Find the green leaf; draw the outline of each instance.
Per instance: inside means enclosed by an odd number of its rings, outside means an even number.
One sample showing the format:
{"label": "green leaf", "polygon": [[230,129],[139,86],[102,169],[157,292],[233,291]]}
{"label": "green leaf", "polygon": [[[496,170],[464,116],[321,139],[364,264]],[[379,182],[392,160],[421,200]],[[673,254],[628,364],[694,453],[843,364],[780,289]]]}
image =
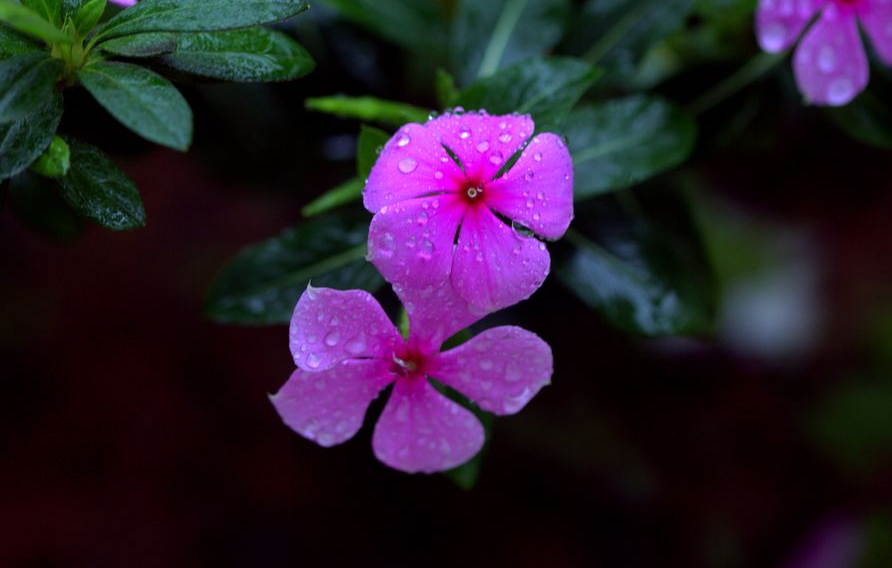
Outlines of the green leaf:
{"label": "green leaf", "polygon": [[177,47],[177,35],[169,32],[156,32],[131,35],[113,39],[103,42],[96,47],[99,49],[110,54],[133,58],[153,57],[173,52]]}
{"label": "green leaf", "polygon": [[26,172],[8,181],[10,185],[9,194],[9,207],[16,218],[31,229],[56,241],[69,242],[83,234],[84,221],[76,215],[60,195],[60,189],[56,180],[36,175],[30,175]]}
{"label": "green leaf", "polygon": [[184,152],[191,144],[193,128],[192,113],[187,102],[173,85],[158,74],[133,64],[118,62],[98,62],[83,69],[76,74],[84,86],[116,119],[139,135],[149,140]]}
{"label": "green leaf", "polygon": [[21,4],[31,9],[42,18],[56,27],[60,28],[62,23],[61,12],[61,0],[21,0]]}
{"label": "green leaf", "polygon": [[164,31],[187,32],[211,31],[243,28],[280,21],[296,15],[308,8],[307,3],[301,0],[143,0],[137,4],[121,12],[106,22],[97,32],[94,41],[141,33]]}
{"label": "green leaf", "polygon": [[31,171],[43,176],[51,178],[58,178],[66,175],[70,168],[70,148],[66,142],[58,136],[55,136],[49,146],[30,167]]}
{"label": "green leaf", "polygon": [[213,78],[239,82],[266,82],[291,80],[305,75],[314,69],[314,60],[304,48],[285,34],[261,28],[208,33],[195,33],[178,35],[176,49],[162,58],[163,63],[182,72]]}
{"label": "green leaf", "polygon": [[500,69],[529,57],[543,55],[557,44],[561,38],[569,16],[571,1],[565,0],[461,0],[458,5],[457,12],[453,26],[453,57],[459,83],[466,85],[479,78],[490,76]]}
{"label": "green leaf", "polygon": [[145,225],[145,212],[139,191],[133,182],[111,162],[109,158],[97,148],[82,142],[69,138],[64,138],[70,147],[70,168],[67,175],[59,179],[63,198],[78,213],[113,231],[120,231],[138,228]]}
{"label": "green leaf", "polygon": [[575,181],[575,198],[579,200],[636,184],[679,164],[690,155],[696,136],[696,123],[685,114],[658,96],[634,95],[593,106],[575,109],[565,118],[561,132],[568,137],[570,149],[574,159]]}
{"label": "green leaf", "polygon": [[27,7],[9,0],[0,0],[0,22],[3,22],[25,34],[50,43],[72,44],[72,39],[38,13]]}
{"label": "green leaf", "polygon": [[580,13],[574,17],[574,29],[570,36],[569,45],[574,46],[589,46],[585,56],[588,61],[605,68],[607,82],[611,85],[633,77],[638,65],[648,49],[682,26],[686,17],[692,12],[695,0],[588,0]]}
{"label": "green leaf", "polygon": [[277,237],[242,250],[221,272],[211,286],[206,310],[209,317],[219,322],[251,324],[285,323],[289,321],[296,302],[311,280],[314,286],[347,289],[359,288],[374,292],[382,286],[383,281],[372,265],[365,260],[369,218],[365,215],[351,212],[312,219],[282,233]]}
{"label": "green leaf", "polygon": [[599,76],[600,72],[583,61],[571,58],[533,58],[504,69],[492,76],[478,81],[465,90],[458,99],[457,104],[467,109],[484,109],[493,114],[506,114],[510,113],[531,114],[536,122],[538,130],[547,130],[555,127]]}
{"label": "green leaf", "polygon": [[437,52],[443,51],[448,44],[446,16],[443,10],[442,3],[429,0],[323,0],[323,2],[334,7],[343,15],[375,33],[383,38],[408,49]]}
{"label": "green leaf", "polygon": [[626,211],[604,200],[586,203],[566,237],[574,249],[558,262],[557,276],[583,302],[600,313],[613,324],[627,331],[647,336],[707,335],[712,333],[717,294],[715,281],[699,235],[683,202],[669,192],[661,192],[648,209],[628,206]]}
{"label": "green leaf", "polygon": [[412,122],[423,123],[428,120],[430,111],[407,104],[364,96],[360,97],[331,96],[305,99],[306,109],[347,118],[352,118],[367,122],[374,122],[386,125],[399,126]]}
{"label": "green leaf", "polygon": [[882,379],[857,381],[849,380],[842,386],[827,396],[816,408],[810,422],[810,428],[813,438],[824,453],[852,472],[865,474],[892,463],[892,383],[886,376]]}
{"label": "green leaf", "polygon": [[0,62],[0,125],[21,119],[47,103],[53,95],[55,82],[62,69],[62,61],[49,57],[48,53],[42,51],[16,55]]}
{"label": "green leaf", "polygon": [[56,93],[49,102],[32,113],[16,121],[6,124],[0,125],[0,179],[9,178],[23,171],[38,158],[51,142],[60,122],[63,111],[63,104],[61,94]]}
{"label": "green leaf", "polygon": [[79,8],[76,14],[75,24],[80,37],[85,37],[97,24],[106,10],[107,4],[107,0],[90,0]]}
{"label": "green leaf", "polygon": [[360,179],[364,180],[367,179],[383,147],[391,137],[391,134],[379,129],[365,125],[362,125],[358,141],[357,158],[357,171]]}
{"label": "green leaf", "polygon": [[444,110],[455,106],[455,102],[460,94],[453,76],[442,68],[438,68],[436,75],[436,91],[439,108]]}
{"label": "green leaf", "polygon": [[356,177],[348,180],[325,193],[321,196],[305,206],[301,211],[301,214],[306,217],[312,217],[331,210],[360,198],[364,188],[364,184],[363,179]]}
{"label": "green leaf", "polygon": [[883,99],[871,91],[866,91],[846,106],[823,109],[838,127],[854,139],[869,145],[885,149],[892,149],[892,111]]}
{"label": "green leaf", "polygon": [[41,50],[42,46],[32,41],[27,37],[17,32],[8,26],[0,23],[0,59],[5,59],[13,55]]}

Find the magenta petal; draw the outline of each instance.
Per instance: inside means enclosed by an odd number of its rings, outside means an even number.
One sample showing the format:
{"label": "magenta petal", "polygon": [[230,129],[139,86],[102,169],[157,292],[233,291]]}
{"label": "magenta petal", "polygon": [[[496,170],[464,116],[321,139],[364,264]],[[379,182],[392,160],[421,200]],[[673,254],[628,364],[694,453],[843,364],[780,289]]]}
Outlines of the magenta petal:
{"label": "magenta petal", "polygon": [[390,359],[396,347],[404,341],[377,301],[367,292],[360,290],[344,291],[308,286],[295,307],[290,326],[290,348],[295,362],[299,368],[310,371],[316,371],[330,368],[344,360],[367,358]]}
{"label": "magenta petal", "polygon": [[131,6],[136,4],[138,0],[110,0],[110,2],[123,6]]}
{"label": "magenta petal", "polygon": [[864,0],[865,4],[860,10],[859,14],[861,22],[870,39],[873,46],[880,58],[888,65],[892,65],[892,2],[885,0]]}
{"label": "magenta petal", "polygon": [[438,285],[423,288],[394,286],[394,290],[405,307],[410,323],[410,341],[425,353],[436,353],[445,340],[479,320],[482,314],[473,314],[467,302],[456,293],[450,281],[446,280]]}
{"label": "magenta petal", "polygon": [[368,260],[372,262],[388,282],[403,287],[424,288],[428,286],[437,286],[449,277],[451,266],[455,237],[466,207],[464,200],[455,195],[444,195],[408,200],[396,205],[382,207],[374,217],[370,227],[368,243]]}
{"label": "magenta petal", "polygon": [[369,176],[363,193],[364,205],[371,213],[376,213],[383,207],[409,199],[437,193],[458,191],[464,179],[462,171],[448,155],[435,136],[423,126],[416,124],[408,124],[398,131],[385,145]]}
{"label": "magenta petal", "polygon": [[486,203],[493,209],[512,220],[521,222],[540,236],[551,239],[558,239],[565,233],[573,218],[573,168],[572,159],[563,141],[555,134],[545,133],[535,137],[512,168],[503,176],[487,185]]}
{"label": "magenta petal", "polygon": [[395,383],[393,392],[376,426],[373,437],[373,446],[376,457],[388,466],[409,473],[431,473],[451,469],[466,462],[479,452],[484,442],[485,436],[482,425],[472,413],[439,393],[423,378],[399,380]]}
{"label": "magenta petal", "polygon": [[550,271],[550,257],[545,244],[531,237],[519,233],[496,217],[485,205],[470,208],[465,215],[459,235],[452,271],[452,283],[461,297],[468,301],[474,313],[493,312],[515,304],[529,297],[541,286]]}
{"label": "magenta petal", "polygon": [[281,389],[269,398],[285,423],[297,433],[325,447],[336,445],[350,439],[361,427],[365,413],[370,403],[395,377],[388,372],[389,364],[386,360],[345,361],[332,368],[318,372],[308,372],[297,368]]}
{"label": "magenta petal", "polygon": [[776,53],[786,50],[798,39],[807,23],[814,17],[827,0],[760,0],[756,14],[756,34],[760,46],[765,52]]}
{"label": "magenta petal", "polygon": [[455,153],[462,165],[469,179],[484,182],[492,179],[495,175],[532,134],[535,126],[533,121],[528,115],[515,115],[493,116],[483,113],[474,112],[460,115],[444,115],[427,123],[426,128],[440,139],[440,142]]}
{"label": "magenta petal", "polygon": [[832,4],[824,12],[821,18],[808,32],[797,48],[794,57],[794,68],[797,82],[802,93],[809,102],[822,105],[839,106],[847,104],[866,87],[869,75],[868,63],[854,14],[851,10],[841,10]]}
{"label": "magenta petal", "polygon": [[428,363],[425,369],[433,377],[460,392],[477,403],[482,409],[501,415],[513,414],[519,411],[545,386],[549,384],[553,371],[553,358],[550,346],[535,334],[517,327],[506,326],[487,330],[454,349],[436,355]]}

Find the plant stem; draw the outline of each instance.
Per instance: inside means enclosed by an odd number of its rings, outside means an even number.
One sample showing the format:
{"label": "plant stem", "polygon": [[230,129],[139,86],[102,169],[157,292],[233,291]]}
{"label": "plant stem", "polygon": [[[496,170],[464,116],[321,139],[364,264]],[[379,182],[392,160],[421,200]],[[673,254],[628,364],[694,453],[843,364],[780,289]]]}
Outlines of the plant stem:
{"label": "plant stem", "polygon": [[748,85],[759,79],[785,59],[786,54],[772,54],[761,52],[751,59],[734,73],[695,99],[686,107],[688,112],[696,117],[710,110]]}

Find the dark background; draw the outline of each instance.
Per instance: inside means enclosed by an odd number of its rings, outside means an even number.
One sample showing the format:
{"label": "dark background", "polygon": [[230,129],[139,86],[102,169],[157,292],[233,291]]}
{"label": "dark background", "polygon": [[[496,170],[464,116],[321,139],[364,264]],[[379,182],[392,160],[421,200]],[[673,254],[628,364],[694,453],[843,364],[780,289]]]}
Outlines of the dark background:
{"label": "dark background", "polygon": [[[554,381],[518,416],[498,420],[477,487],[465,492],[443,476],[408,476],[379,465],[370,450],[371,418],[357,438],[335,449],[321,449],[283,426],[265,395],[278,389],[293,369],[285,327],[226,327],[203,319],[203,297],[213,276],[238,249],[300,221],[300,206],[351,175],[357,123],[304,112],[304,98],[335,93],[369,94],[431,106],[429,74],[402,52],[322,13],[320,24],[298,32],[319,63],[315,73],[293,84],[270,86],[185,85],[184,91],[196,112],[196,145],[186,156],[145,144],[114,123],[82,92],[70,91],[63,129],[107,149],[142,189],[149,226],[129,234],[112,234],[69,218],[51,193],[14,187],[0,220],[0,566],[271,566],[365,565],[846,568],[891,566],[888,507],[892,501],[892,167],[889,154],[848,140],[818,110],[804,110],[790,90],[787,66],[756,88],[770,104],[733,142],[719,146],[711,135],[737,112],[737,102],[703,118],[704,137],[692,162],[676,174],[695,195],[718,265],[738,254],[761,254],[760,268],[723,286],[718,338],[643,340],[619,331],[575,299],[554,277],[529,301],[499,316],[540,334],[555,350]],[[710,227],[730,229],[737,241],[709,234]]]}

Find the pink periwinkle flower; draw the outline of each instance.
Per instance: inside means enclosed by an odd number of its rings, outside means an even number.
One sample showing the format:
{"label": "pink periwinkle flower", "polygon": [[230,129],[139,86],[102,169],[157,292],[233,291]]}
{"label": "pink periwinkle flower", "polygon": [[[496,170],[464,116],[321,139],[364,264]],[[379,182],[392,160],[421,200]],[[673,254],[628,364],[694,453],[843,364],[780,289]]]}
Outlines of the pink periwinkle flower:
{"label": "pink periwinkle flower", "polygon": [[136,4],[138,0],[109,0],[113,3],[123,6],[132,6]]}
{"label": "pink periwinkle flower", "polygon": [[474,456],[484,444],[484,429],[474,414],[437,391],[426,377],[432,377],[475,401],[482,409],[501,415],[517,413],[551,379],[552,357],[550,346],[532,332],[508,326],[489,329],[456,348],[441,352],[440,346],[445,338],[472,323],[477,318],[466,311],[447,282],[423,298],[407,296],[416,302],[409,313],[411,328],[409,340],[404,340],[372,295],[360,290],[343,291],[308,287],[295,307],[290,330],[290,348],[298,368],[271,401],[286,424],[299,434],[327,448],[352,438],[362,425],[367,408],[383,389],[392,384],[393,390],[374,431],[372,443],[376,457],[386,465],[409,473],[442,471],[460,465]]}
{"label": "pink periwinkle flower", "polygon": [[809,23],[818,15],[817,20],[808,30],[796,49],[794,56],[794,71],[800,91],[809,102],[822,105],[839,106],[847,104],[866,88],[869,76],[868,61],[859,31],[859,22],[870,39],[879,57],[888,65],[892,65],[892,0],[760,0],[756,16],[756,27],[759,44],[766,51],[773,53],[781,52],[795,43]]}
{"label": "pink periwinkle flower", "polygon": [[[573,170],[571,157],[560,137],[547,132],[528,140],[535,130],[533,119],[524,115],[491,116],[483,112],[444,115],[422,124],[409,124],[400,129],[384,147],[368,179],[364,191],[364,206],[374,214],[369,233],[369,259],[395,287],[424,289],[448,280],[476,314],[491,313],[527,298],[543,283],[550,269],[550,256],[542,239],[558,239],[565,233],[573,217]],[[508,171],[500,173],[514,154],[523,148],[518,160]]]}

